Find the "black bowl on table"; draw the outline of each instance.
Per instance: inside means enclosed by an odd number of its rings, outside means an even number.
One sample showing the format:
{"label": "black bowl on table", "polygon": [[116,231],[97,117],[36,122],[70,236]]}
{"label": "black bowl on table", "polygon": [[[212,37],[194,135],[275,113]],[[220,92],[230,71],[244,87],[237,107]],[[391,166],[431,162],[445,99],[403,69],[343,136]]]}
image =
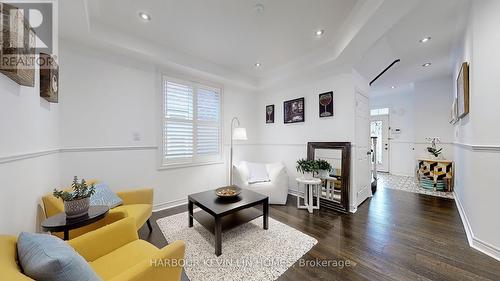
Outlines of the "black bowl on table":
{"label": "black bowl on table", "polygon": [[227,186],[225,187],[221,187],[216,189],[215,192],[218,197],[222,199],[231,199],[236,197],[240,194],[242,189],[236,186]]}

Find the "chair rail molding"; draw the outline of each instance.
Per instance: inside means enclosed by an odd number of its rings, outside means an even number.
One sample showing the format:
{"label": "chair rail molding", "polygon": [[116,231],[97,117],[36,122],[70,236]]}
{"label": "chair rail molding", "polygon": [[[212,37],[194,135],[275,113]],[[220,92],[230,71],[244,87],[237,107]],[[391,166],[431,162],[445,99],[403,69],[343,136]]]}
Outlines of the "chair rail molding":
{"label": "chair rail molding", "polygon": [[14,154],[12,155],[0,156],[0,164],[4,164],[22,160],[36,158],[53,154],[56,154],[60,152],[60,148],[54,148],[52,149],[48,149],[32,152],[27,152]]}
{"label": "chair rail molding", "polygon": [[46,149],[38,151],[32,152],[28,152],[13,154],[12,155],[0,156],[0,164],[4,164],[24,160],[41,157],[53,154],[61,153],[84,152],[90,152],[113,151],[123,151],[146,150],[154,150],[158,149],[158,145],[146,145],[144,146],[111,146],[89,147],[78,147],[60,148],[56,148]]}
{"label": "chair rail molding", "polygon": [[121,151],[142,150],[153,150],[158,149],[158,145],[144,145],[142,146],[105,146],[83,147],[74,147],[60,148],[60,152],[62,153],[81,152],[89,152],[110,151]]}
{"label": "chair rail molding", "polygon": [[454,142],[453,144],[461,148],[463,148],[471,151],[486,152],[500,152],[500,145],[491,145],[473,144],[469,144],[458,142]]}

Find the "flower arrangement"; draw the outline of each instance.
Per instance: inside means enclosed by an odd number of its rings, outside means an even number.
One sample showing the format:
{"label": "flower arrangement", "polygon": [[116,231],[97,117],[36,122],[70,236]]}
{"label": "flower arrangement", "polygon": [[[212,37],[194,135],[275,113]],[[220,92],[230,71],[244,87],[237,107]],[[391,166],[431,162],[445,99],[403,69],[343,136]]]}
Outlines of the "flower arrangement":
{"label": "flower arrangement", "polygon": [[433,155],[434,157],[438,158],[442,153],[443,148],[437,148],[437,143],[440,142],[439,138],[433,137],[435,138],[428,138],[431,144],[431,146],[427,147],[427,151]]}

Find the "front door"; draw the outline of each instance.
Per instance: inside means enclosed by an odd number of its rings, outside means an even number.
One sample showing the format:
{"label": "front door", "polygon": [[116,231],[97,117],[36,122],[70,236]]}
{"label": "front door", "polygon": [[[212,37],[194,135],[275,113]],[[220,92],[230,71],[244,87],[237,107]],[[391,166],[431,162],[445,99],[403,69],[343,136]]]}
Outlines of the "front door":
{"label": "front door", "polygon": [[377,115],[371,117],[371,137],[377,137],[377,153],[376,157],[377,161],[377,171],[384,172],[388,172],[389,170],[389,119],[389,115]]}

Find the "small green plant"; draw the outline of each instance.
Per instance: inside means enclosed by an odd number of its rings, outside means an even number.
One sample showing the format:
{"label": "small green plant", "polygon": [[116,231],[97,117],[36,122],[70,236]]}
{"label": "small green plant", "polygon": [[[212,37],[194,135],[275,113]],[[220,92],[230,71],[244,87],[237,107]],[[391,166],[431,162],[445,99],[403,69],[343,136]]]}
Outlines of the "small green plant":
{"label": "small green plant", "polygon": [[317,166],[319,171],[320,170],[324,170],[330,172],[332,170],[332,166],[331,165],[328,161],[321,159],[317,160],[316,159]]}
{"label": "small green plant", "polygon": [[297,165],[296,166],[297,172],[306,173],[313,173],[317,171],[318,169],[317,162],[313,160],[309,160],[301,159],[297,161]]}
{"label": "small green plant", "polygon": [[73,192],[64,191],[60,191],[56,189],[54,189],[53,194],[54,197],[62,199],[64,201],[72,201],[87,198],[91,196],[95,193],[95,188],[93,183],[90,187],[89,187],[83,178],[79,184],[78,179],[75,175],[72,185]]}

